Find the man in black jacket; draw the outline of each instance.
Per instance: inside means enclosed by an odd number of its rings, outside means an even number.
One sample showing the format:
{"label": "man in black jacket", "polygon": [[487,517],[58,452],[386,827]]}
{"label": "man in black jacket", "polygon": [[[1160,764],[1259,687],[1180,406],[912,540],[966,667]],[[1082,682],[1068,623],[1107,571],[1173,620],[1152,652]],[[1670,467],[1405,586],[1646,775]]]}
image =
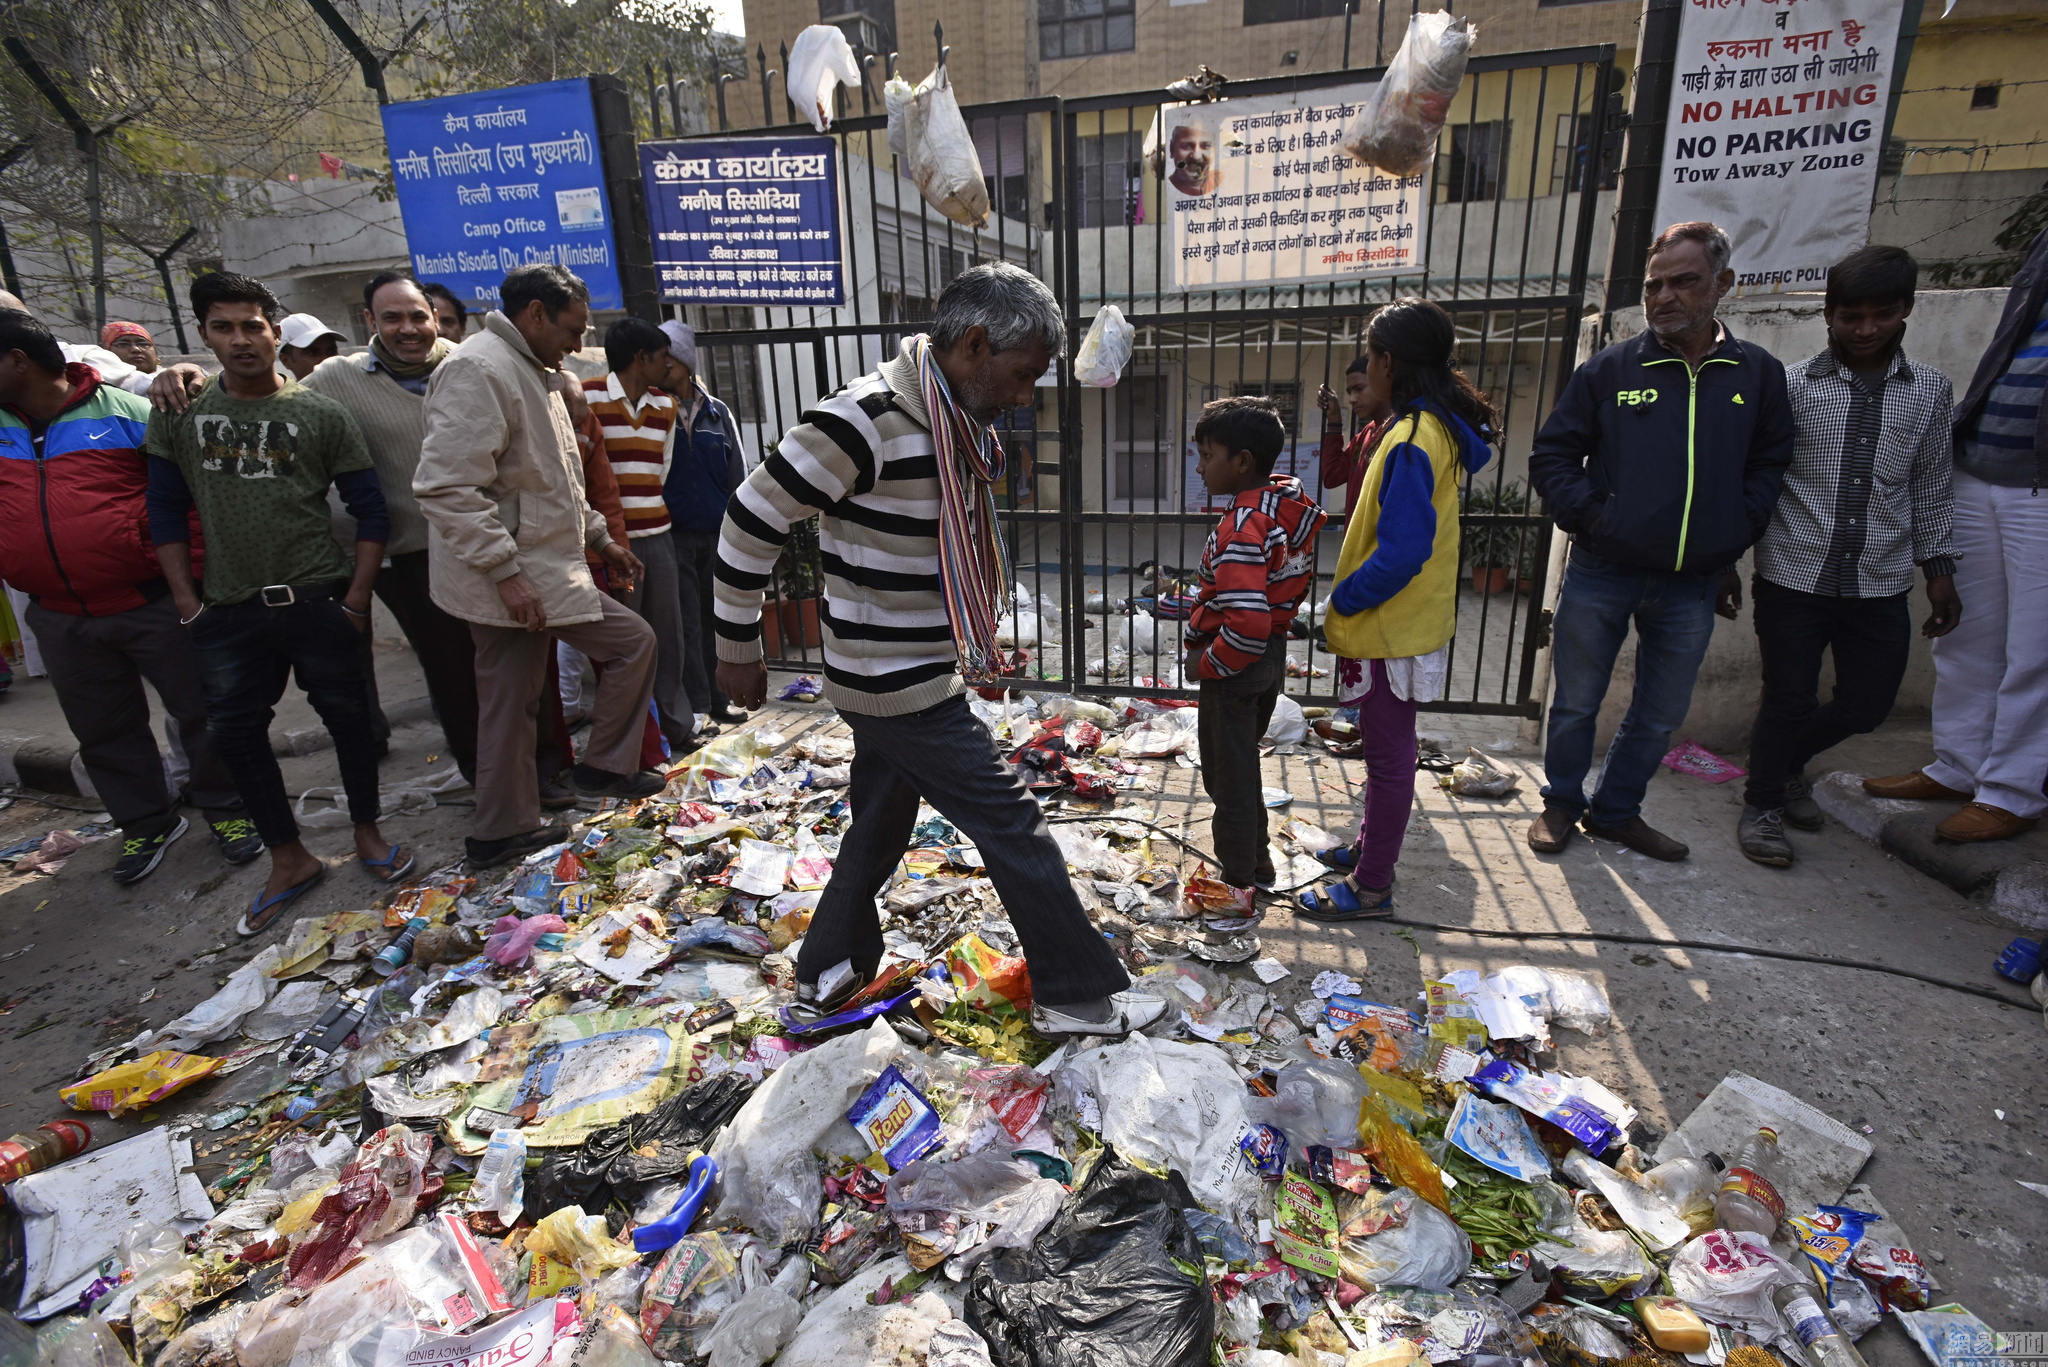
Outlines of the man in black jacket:
{"label": "man in black jacket", "polygon": [[[1582,820],[1586,831],[1665,861],[1685,858],[1688,846],[1651,828],[1639,815],[1644,792],[1689,704],[1717,613],[1733,620],[1741,602],[1735,563],[1768,527],[1795,441],[1783,366],[1763,348],[1732,338],[1714,315],[1733,279],[1728,235],[1710,222],[1668,227],[1651,246],[1643,289],[1647,332],[1604,349],[1576,371],[1533,446],[1529,476],[1559,528],[1577,537],[1553,624],[1553,695],[1546,759],[1545,811],[1527,829],[1528,844],[1539,853],[1561,852]],[[1638,636],[1634,693],[1589,805],[1583,787],[1592,763],[1598,713],[1631,621]]]}

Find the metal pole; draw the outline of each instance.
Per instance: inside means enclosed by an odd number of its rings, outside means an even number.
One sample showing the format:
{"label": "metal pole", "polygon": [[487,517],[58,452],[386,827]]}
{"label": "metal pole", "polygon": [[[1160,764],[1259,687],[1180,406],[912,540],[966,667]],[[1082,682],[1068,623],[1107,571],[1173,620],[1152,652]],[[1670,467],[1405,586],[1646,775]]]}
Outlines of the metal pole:
{"label": "metal pole", "polygon": [[190,351],[168,263],[171,256],[196,236],[196,228],[189,227],[179,237],[161,252],[151,254],[151,258],[158,269],[176,336],[180,353],[186,353]]}
{"label": "metal pole", "polygon": [[[780,45],[787,119],[792,125],[798,121],[798,115],[789,91],[787,71],[789,67],[788,46],[785,42]],[[764,119],[766,113],[764,107]]]}
{"label": "metal pole", "polygon": [[328,0],[307,0],[308,4],[349,54],[358,61],[367,87],[374,91],[380,106],[391,103],[384,79],[384,62],[354,30]]}
{"label": "metal pole", "polygon": [[[8,291],[18,298],[23,298],[21,285],[5,230],[4,221],[0,221],[0,280]],[[25,155],[32,145],[28,139],[18,141],[0,156],[0,170],[4,170]]]}
{"label": "metal pole", "polygon": [[85,160],[87,175],[85,195],[92,260],[91,272],[94,294],[94,327],[96,332],[105,325],[105,258],[99,171],[98,136],[74,108],[36,57],[18,38],[9,35],[3,42],[9,56],[73,133],[76,145]]}
{"label": "metal pole", "polygon": [[1670,97],[1684,0],[1645,0],[1632,103],[1627,129],[1604,304],[1605,313],[1640,303],[1648,245],[1655,233],[1655,217]]}
{"label": "metal pole", "polygon": [[762,127],[768,127],[772,121],[770,111],[771,79],[777,73],[766,65],[765,45],[757,42],[757,64],[760,75],[762,106]]}
{"label": "metal pole", "polygon": [[652,136],[656,140],[663,137],[661,122],[661,110],[655,73],[651,60],[645,62],[645,75]]}
{"label": "metal pole", "polygon": [[672,124],[675,136],[679,137],[683,136],[683,115],[679,88],[672,59],[665,59],[664,66],[668,88]]}
{"label": "metal pole", "polygon": [[1357,6],[1357,0],[1346,0],[1344,15],[1344,27],[1343,50],[1341,69],[1349,70],[1351,66],[1351,46],[1353,21]]}
{"label": "metal pole", "polygon": [[717,76],[716,93],[719,128],[721,132],[729,130],[725,90],[727,83],[738,78],[734,73],[721,73]]}
{"label": "metal pole", "polygon": [[1375,51],[1375,66],[1385,66],[1384,48],[1386,7],[1386,0],[1378,0]]}

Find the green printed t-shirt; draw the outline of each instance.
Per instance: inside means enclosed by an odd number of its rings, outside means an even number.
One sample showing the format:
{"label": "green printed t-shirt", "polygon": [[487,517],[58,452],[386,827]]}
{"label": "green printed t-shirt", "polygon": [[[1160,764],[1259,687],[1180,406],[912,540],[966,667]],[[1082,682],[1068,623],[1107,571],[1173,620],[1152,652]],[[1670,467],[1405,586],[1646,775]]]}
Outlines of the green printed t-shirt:
{"label": "green printed t-shirt", "polygon": [[272,397],[255,401],[237,400],[223,393],[216,375],[182,415],[150,414],[145,451],[176,464],[191,491],[204,535],[204,599],[211,605],[244,602],[265,586],[328,584],[351,577],[353,567],[333,538],[327,491],[336,475],[373,466],[357,423],[340,404],[288,378]]}

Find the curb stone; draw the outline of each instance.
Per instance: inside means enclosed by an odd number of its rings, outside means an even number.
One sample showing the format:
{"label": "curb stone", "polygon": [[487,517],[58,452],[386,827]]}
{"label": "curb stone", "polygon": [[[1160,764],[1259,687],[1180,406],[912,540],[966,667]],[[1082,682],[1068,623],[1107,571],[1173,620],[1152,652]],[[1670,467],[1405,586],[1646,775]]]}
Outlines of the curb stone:
{"label": "curb stone", "polygon": [[[0,735],[0,783],[56,795],[98,800],[72,737],[67,733],[59,737]],[[272,751],[280,758],[302,756],[333,748],[333,740],[324,727],[314,726],[271,732]],[[431,704],[427,698],[415,698],[385,708],[386,718],[394,728],[433,719]]]}
{"label": "curb stone", "polygon": [[1936,839],[1933,829],[1950,804],[1877,798],[1862,790],[1863,774],[1839,771],[1828,774],[1813,785],[1814,799],[1825,813],[1888,853],[1985,907],[2009,923],[2027,930],[2048,929],[2048,864],[2031,847],[2011,841],[1960,843]]}

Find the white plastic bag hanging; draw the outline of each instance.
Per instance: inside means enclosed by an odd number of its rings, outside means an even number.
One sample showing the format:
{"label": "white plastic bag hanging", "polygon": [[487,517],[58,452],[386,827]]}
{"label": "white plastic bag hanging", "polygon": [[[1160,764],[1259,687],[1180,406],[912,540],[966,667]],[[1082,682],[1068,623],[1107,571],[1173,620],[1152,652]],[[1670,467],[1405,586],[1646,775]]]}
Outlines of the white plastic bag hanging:
{"label": "white plastic bag hanging", "polygon": [[1385,74],[1340,133],[1340,146],[1359,161],[1401,177],[1418,174],[1427,168],[1465,73],[1475,35],[1475,27],[1443,11],[1416,15]]}
{"label": "white plastic bag hanging", "polygon": [[990,206],[978,153],[966,127],[946,68],[941,64],[915,89],[907,110],[905,139],[911,177],[928,203],[946,217],[971,229],[986,225]]}
{"label": "white plastic bag hanging", "polygon": [[820,133],[831,126],[837,89],[841,85],[857,86],[861,79],[855,55],[843,32],[834,25],[814,24],[801,31],[789,53],[786,89],[790,99]]}
{"label": "white plastic bag hanging", "polygon": [[914,93],[912,86],[900,76],[891,76],[884,86],[884,96],[887,115],[887,142],[892,152],[899,157],[908,158],[907,130],[908,126],[908,109]]}
{"label": "white plastic bag hanging", "polygon": [[1081,383],[1103,388],[1115,387],[1132,356],[1134,331],[1115,304],[1105,304],[1098,311],[1076,354],[1074,367],[1076,379]]}

